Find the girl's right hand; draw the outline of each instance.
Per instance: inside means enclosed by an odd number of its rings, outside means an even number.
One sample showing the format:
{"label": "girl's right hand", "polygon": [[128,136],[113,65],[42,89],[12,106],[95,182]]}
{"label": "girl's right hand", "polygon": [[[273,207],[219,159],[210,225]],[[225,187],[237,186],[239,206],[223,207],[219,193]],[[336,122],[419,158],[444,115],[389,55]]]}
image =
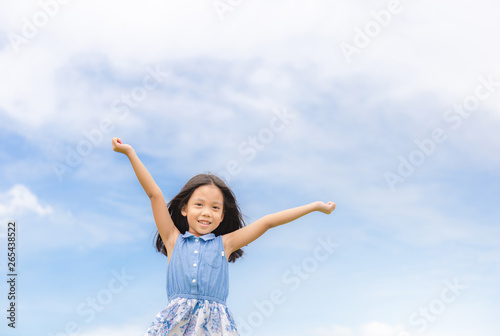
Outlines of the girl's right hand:
{"label": "girl's right hand", "polygon": [[134,149],[129,145],[127,144],[123,144],[120,138],[114,137],[112,139],[112,146],[113,150],[120,153],[127,154],[131,151]]}

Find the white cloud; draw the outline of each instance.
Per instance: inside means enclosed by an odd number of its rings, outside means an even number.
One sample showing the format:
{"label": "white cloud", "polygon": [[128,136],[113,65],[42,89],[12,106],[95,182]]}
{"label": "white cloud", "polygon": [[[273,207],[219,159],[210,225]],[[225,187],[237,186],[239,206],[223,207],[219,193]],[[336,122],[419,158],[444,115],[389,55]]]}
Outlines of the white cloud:
{"label": "white cloud", "polygon": [[11,189],[4,193],[0,193],[0,218],[11,217],[9,218],[14,218],[18,215],[27,213],[28,212],[33,212],[40,216],[44,216],[53,213],[53,210],[51,206],[44,206],[39,203],[37,196],[30,191],[28,187],[19,184],[13,186]]}
{"label": "white cloud", "polygon": [[407,333],[402,326],[393,326],[386,324],[378,322],[372,322],[368,324],[361,327],[361,335],[364,336],[390,336],[388,335],[400,336],[403,332]]}
{"label": "white cloud", "polygon": [[[153,63],[167,59],[194,59],[202,57],[212,57],[229,61],[263,59],[273,68],[282,64],[292,64],[303,69],[313,64],[319,71],[315,74],[320,81],[358,74],[381,82],[393,82],[387,97],[431,91],[453,96],[467,94],[478,76],[487,73],[499,73],[495,57],[498,46],[490,41],[499,24],[489,8],[497,4],[490,0],[484,0],[470,5],[448,1],[437,4],[429,2],[403,2],[403,11],[393,17],[392,21],[349,66],[345,61],[337,45],[343,41],[350,41],[354,36],[356,26],[362,27],[372,19],[369,12],[381,10],[388,4],[384,1],[368,5],[361,2],[341,2],[315,1],[306,3],[279,1],[271,3],[243,3],[227,14],[227,20],[221,23],[210,2],[188,4],[150,0],[139,3],[111,1],[104,5],[95,1],[73,2],[61,6],[56,14],[17,55],[7,48],[1,53],[3,92],[0,96],[0,103],[12,117],[34,126],[57,117],[57,102],[59,94],[54,75],[73,55],[81,53],[98,53],[106,56],[119,71],[126,72],[140,64]],[[30,18],[42,9],[34,0],[30,6],[10,2],[1,14],[4,32],[21,32],[24,18]],[[260,24],[254,24],[257,16]],[[454,16],[446,15],[452,11]]]}
{"label": "white cloud", "polygon": [[147,329],[142,326],[137,325],[133,325],[128,324],[128,325],[104,326],[96,328],[92,330],[87,331],[83,331],[79,336],[134,336],[143,335]]}
{"label": "white cloud", "polygon": [[[85,251],[106,244],[121,244],[143,238],[154,229],[154,224],[150,226],[150,230],[146,230],[136,222],[150,219],[153,224],[152,215],[145,215],[140,211],[140,207],[135,208],[128,203],[127,207],[128,213],[125,220],[122,215],[125,211],[119,211],[112,217],[102,214],[82,209],[78,209],[76,214],[66,209],[62,209],[60,205],[42,205],[37,196],[27,187],[23,185],[16,185],[4,193],[0,194],[0,216],[2,226],[6,225],[7,220],[17,220],[23,231],[23,240],[26,244],[26,249],[40,251],[49,249],[71,248],[81,251]],[[120,203],[110,203],[110,209],[120,209]]]}
{"label": "white cloud", "polygon": [[344,326],[340,326],[336,325],[328,328],[322,327],[320,327],[316,329],[316,335],[321,336],[354,336],[353,331],[352,329]]}
{"label": "white cloud", "polygon": [[358,328],[351,328],[344,326],[335,325],[330,327],[320,327],[315,330],[315,335],[320,336],[409,336],[410,334],[403,326],[399,325],[394,326],[387,324],[379,322],[374,321],[366,324]]}

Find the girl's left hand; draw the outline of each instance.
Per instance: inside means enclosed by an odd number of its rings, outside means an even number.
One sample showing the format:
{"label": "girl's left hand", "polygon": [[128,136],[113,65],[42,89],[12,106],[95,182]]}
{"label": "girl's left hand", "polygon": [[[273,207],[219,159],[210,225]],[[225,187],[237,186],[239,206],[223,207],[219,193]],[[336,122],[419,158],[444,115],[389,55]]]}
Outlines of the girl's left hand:
{"label": "girl's left hand", "polygon": [[317,203],[316,201],[317,207],[317,211],[320,211],[326,214],[330,214],[335,210],[336,206],[337,205],[333,202],[323,203],[325,202],[318,201]]}

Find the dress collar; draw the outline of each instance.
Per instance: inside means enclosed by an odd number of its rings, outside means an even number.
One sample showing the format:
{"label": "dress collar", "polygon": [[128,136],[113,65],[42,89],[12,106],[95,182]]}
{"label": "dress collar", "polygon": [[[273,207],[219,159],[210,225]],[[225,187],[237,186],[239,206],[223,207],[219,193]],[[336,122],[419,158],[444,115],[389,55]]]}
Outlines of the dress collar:
{"label": "dress collar", "polygon": [[205,240],[203,241],[207,241],[215,238],[216,236],[212,233],[207,234],[199,237],[197,237],[191,233],[187,231],[183,234],[182,235],[183,237],[188,239],[193,238],[199,238]]}

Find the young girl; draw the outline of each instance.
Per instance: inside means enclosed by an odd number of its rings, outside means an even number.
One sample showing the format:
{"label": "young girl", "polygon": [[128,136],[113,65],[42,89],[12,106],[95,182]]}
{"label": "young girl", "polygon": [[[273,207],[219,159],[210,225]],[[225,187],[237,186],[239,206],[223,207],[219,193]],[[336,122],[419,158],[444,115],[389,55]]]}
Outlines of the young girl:
{"label": "young girl", "polygon": [[169,303],[165,309],[159,312],[145,335],[177,336],[200,335],[239,335],[232,315],[226,305],[226,299],[228,295],[228,262],[233,262],[244,254],[241,248],[257,239],[269,229],[292,221],[314,211],[319,211],[329,215],[335,208],[335,203],[331,202],[326,203],[319,201],[265,216],[246,227],[233,193],[219,177],[209,174],[201,174],[191,178],[178,194],[167,205],[161,191],[131,146],[123,143],[120,138],[112,138],[112,149],[127,156],[141,185],[150,199],[157,228],[156,241],[157,250],[167,256],[167,291]]}

